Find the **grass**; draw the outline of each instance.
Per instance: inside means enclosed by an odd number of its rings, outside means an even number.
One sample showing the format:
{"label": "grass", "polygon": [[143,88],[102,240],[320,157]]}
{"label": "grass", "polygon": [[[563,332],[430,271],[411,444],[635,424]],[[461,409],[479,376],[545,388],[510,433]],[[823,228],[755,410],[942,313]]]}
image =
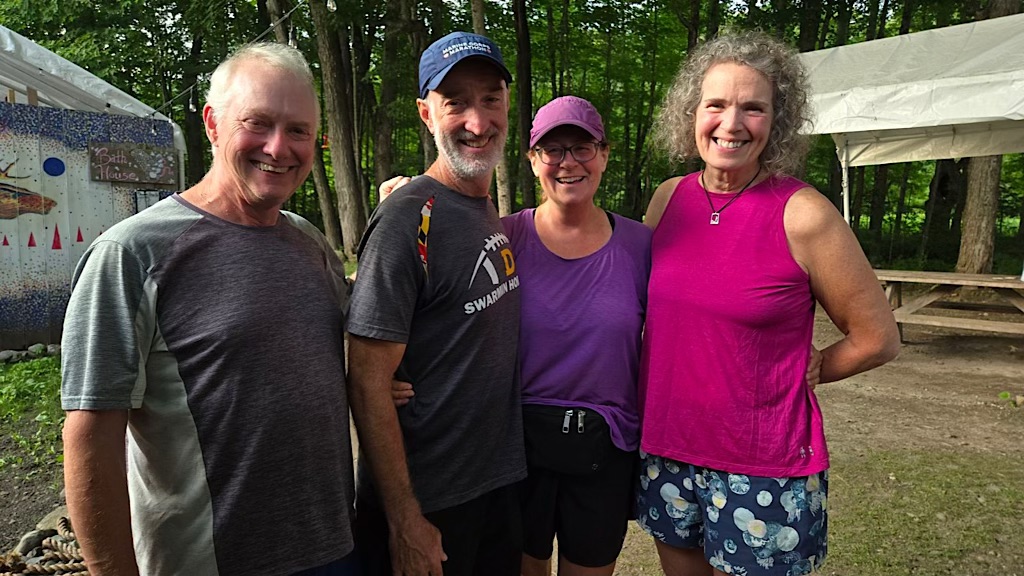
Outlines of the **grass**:
{"label": "grass", "polygon": [[57,465],[63,461],[61,436],[64,414],[60,407],[60,360],[55,357],[47,357],[9,365],[0,365],[0,422],[3,432],[0,441],[0,472],[8,473],[7,468],[15,467],[24,473],[29,474],[41,467]]}
{"label": "grass", "polygon": [[[859,456],[833,455],[830,477],[829,554],[821,573],[834,576],[883,575],[1024,575],[1024,460],[986,453],[889,451],[868,453]],[[661,573],[650,538],[631,525],[626,547],[617,565],[616,574],[626,576]]]}
{"label": "grass", "polygon": [[977,452],[898,452],[894,451],[836,458],[830,487],[834,495],[830,500],[833,517],[830,560],[825,573],[852,574],[1010,574],[1010,567],[1019,570],[1024,566],[1024,481],[1024,462],[1014,458]]}

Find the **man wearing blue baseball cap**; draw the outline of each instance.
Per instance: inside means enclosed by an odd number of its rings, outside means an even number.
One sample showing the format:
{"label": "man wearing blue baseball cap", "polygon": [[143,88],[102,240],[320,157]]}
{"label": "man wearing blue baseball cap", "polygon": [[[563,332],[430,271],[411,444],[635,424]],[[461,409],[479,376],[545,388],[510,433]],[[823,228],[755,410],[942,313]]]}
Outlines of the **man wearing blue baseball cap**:
{"label": "man wearing blue baseball cap", "polygon": [[[418,111],[437,143],[438,160],[374,211],[359,247],[359,279],[354,290],[348,324],[350,400],[362,448],[358,474],[356,540],[367,574],[519,576],[522,532],[516,483],[526,476],[517,353],[519,318],[519,279],[510,246],[489,194],[493,171],[502,157],[507,134],[510,74],[495,43],[482,36],[457,31],[433,43],[420,57]],[[395,378],[415,385],[416,396],[397,411],[391,400],[391,382]]]}

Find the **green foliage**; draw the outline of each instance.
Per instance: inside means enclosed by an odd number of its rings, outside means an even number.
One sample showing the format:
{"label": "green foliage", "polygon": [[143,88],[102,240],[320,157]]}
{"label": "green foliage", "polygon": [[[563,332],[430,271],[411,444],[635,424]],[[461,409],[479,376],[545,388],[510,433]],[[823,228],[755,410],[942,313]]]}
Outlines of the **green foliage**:
{"label": "green foliage", "polygon": [[1024,395],[1015,395],[1007,390],[999,393],[998,397],[1001,402],[1014,409],[1021,408],[1024,404]]}
{"label": "green foliage", "polygon": [[0,471],[11,465],[32,474],[32,469],[62,462],[61,436],[64,414],[60,406],[60,363],[58,358],[48,357],[9,365],[0,365],[0,420],[5,438],[0,439]]}
{"label": "green foliage", "polygon": [[[532,102],[519,102],[513,89],[512,108],[525,107],[532,112],[555,96],[572,93],[590,99],[603,115],[612,151],[597,200],[600,206],[640,218],[653,190],[662,180],[694,167],[670,166],[646,136],[666,90],[687,52],[690,33],[702,43],[715,33],[711,0],[699,1],[699,21],[693,22],[692,2],[680,0],[587,0],[531,0],[525,3],[531,48],[528,54],[518,51],[511,0],[485,0],[487,32],[503,50],[509,68],[515,71],[518,58],[529,56],[533,77],[514,80],[532,83]],[[85,0],[0,0],[0,22],[76,63],[154,107],[160,107],[203,145],[195,154],[207,154],[208,147],[197,123],[186,123],[187,95],[193,80],[202,94],[210,73],[230,50],[269,31],[254,2],[170,0],[115,0],[99,9]],[[358,171],[369,208],[376,204],[375,153],[377,119],[386,113],[392,122],[392,174],[420,174],[426,167],[416,104],[418,37],[428,42],[456,29],[470,30],[470,2],[454,0],[406,3],[403,15],[387,16],[386,3],[376,0],[339,1],[333,24],[340,30],[347,27],[354,70]],[[807,6],[821,6],[815,48],[826,48],[899,33],[903,12],[909,8],[911,33],[975,20],[985,3],[980,0],[823,2],[716,1],[719,32],[757,28],[777,35],[795,46],[807,17]],[[881,230],[868,230],[874,166],[865,171],[857,232],[873,264],[881,267],[911,266],[949,271],[956,263],[960,239],[954,216],[931,227],[926,248],[922,249],[925,213],[936,162],[910,162],[903,208],[897,230],[897,207],[904,165],[890,165]],[[1017,154],[1004,157],[997,228],[996,271],[1017,272],[1024,258],[1024,234],[1020,233],[1024,199],[1024,156]],[[829,137],[817,137],[803,177],[841,206],[834,144]],[[308,8],[302,6],[290,16],[294,40],[318,72],[320,65]],[[317,224],[324,222],[312,183],[307,183],[287,206]],[[515,174],[526,144],[519,140],[518,116],[511,113],[506,153]],[[396,61],[382,66],[385,31],[400,25]],[[383,110],[378,109],[381,80],[394,79],[397,98]],[[848,30],[838,22],[842,5],[850,6]],[[323,151],[329,180],[333,177],[330,150]],[[516,189],[515,209],[523,206],[524,191]]]}

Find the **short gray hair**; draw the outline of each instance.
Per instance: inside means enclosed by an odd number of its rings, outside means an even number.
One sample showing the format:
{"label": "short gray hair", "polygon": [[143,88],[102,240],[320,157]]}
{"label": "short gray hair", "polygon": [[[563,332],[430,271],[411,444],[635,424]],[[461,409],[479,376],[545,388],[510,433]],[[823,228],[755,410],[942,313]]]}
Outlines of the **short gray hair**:
{"label": "short gray hair", "polygon": [[314,96],[317,108],[316,113],[318,120],[320,115],[319,99],[315,97],[314,77],[306,60],[300,51],[286,44],[273,42],[259,42],[244,45],[234,52],[216,68],[211,77],[209,88],[206,95],[206,102],[212,109],[214,117],[218,117],[220,111],[226,109],[231,90],[232,81],[239,64],[250,61],[258,61],[274,68],[290,72],[307,85]]}
{"label": "short gray hair", "polygon": [[656,145],[667,151],[670,160],[676,162],[699,156],[695,138],[695,113],[701,98],[702,85],[708,70],[716,64],[732,62],[753,68],[762,74],[771,82],[773,89],[773,119],[768,141],[759,160],[770,174],[792,173],[799,168],[808,148],[808,140],[798,132],[810,120],[809,89],[805,71],[794,50],[772,37],[760,32],[743,32],[721,36],[699,46],[684,62],[667,94],[655,124],[653,139]]}

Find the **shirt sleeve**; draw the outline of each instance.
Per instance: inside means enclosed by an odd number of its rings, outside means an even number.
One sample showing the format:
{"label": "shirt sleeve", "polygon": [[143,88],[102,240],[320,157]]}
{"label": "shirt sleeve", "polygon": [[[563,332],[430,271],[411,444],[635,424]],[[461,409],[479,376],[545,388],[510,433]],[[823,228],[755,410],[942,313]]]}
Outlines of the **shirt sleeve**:
{"label": "shirt sleeve", "polygon": [[421,211],[426,200],[421,195],[402,195],[397,197],[393,196],[379,206],[371,218],[360,244],[357,275],[351,298],[347,331],[353,335],[407,344],[418,297],[426,282],[428,271],[420,256],[418,237],[421,226]]}
{"label": "shirt sleeve", "polygon": [[62,340],[62,407],[66,410],[89,409],[127,409],[140,407],[145,389],[145,364],[155,333],[155,286],[149,285],[146,271],[138,259],[119,242],[99,241],[88,250],[77,267],[65,319]]}

